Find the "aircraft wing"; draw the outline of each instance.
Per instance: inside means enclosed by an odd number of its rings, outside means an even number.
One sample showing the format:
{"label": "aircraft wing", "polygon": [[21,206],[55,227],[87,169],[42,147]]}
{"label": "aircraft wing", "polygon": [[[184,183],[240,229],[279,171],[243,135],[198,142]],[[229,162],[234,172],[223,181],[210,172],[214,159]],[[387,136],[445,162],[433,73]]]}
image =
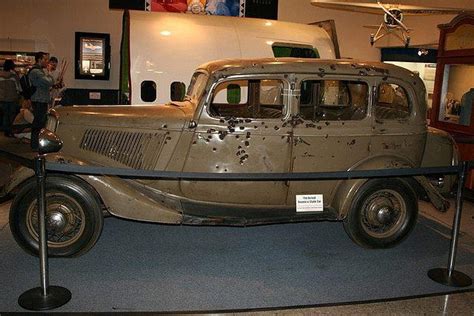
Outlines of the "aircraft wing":
{"label": "aircraft wing", "polygon": [[429,7],[409,5],[399,5],[398,8],[401,9],[404,15],[429,15],[450,14],[454,14],[452,15],[459,14],[465,12],[473,12],[473,10],[467,10],[462,8],[442,7]]}
{"label": "aircraft wing", "polygon": [[381,10],[380,6],[376,3],[370,3],[348,2],[335,1],[319,0],[311,0],[311,4],[315,6],[329,9],[333,9],[347,11],[357,12],[361,13],[380,14],[384,14],[383,10]]}
{"label": "aircraft wing", "polygon": [[[363,13],[376,14],[385,14],[380,5],[375,2],[370,3],[366,2],[346,2],[340,1],[318,0],[311,0],[311,4],[315,6],[324,8]],[[468,10],[461,8],[439,7],[429,7],[409,5],[404,5],[388,4],[380,2],[386,9],[397,8],[402,11],[404,15],[424,15],[447,14],[457,14],[465,12],[474,12],[473,10]]]}

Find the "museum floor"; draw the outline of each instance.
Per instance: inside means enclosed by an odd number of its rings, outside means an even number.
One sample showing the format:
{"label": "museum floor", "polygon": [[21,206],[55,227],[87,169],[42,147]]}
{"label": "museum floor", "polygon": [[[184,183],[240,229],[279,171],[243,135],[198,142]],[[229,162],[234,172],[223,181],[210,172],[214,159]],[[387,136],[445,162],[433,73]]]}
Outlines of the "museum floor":
{"label": "museum floor", "polygon": [[[347,303],[340,305],[322,305],[310,307],[306,304],[304,308],[272,309],[262,309],[238,312],[233,311],[225,314],[244,315],[302,315],[325,314],[351,315],[356,314],[360,315],[383,314],[408,314],[417,315],[421,314],[432,315],[449,315],[453,314],[460,315],[474,315],[474,292],[471,287],[468,291],[447,295],[437,295],[422,297],[406,297],[399,299],[384,301],[377,301],[361,304],[353,303]],[[462,224],[460,238],[460,246],[474,254],[474,203],[466,201],[463,208]],[[424,202],[420,202],[420,207],[421,217],[436,221],[444,228],[443,233],[449,232],[452,224],[453,207],[446,213],[440,213],[434,210],[430,204]],[[0,204],[0,228],[6,228],[8,223],[8,209],[11,202],[7,201]],[[460,290],[455,288],[446,287],[446,293],[454,292]],[[54,268],[51,273],[57,273]],[[0,314],[3,308],[0,305]],[[441,263],[440,267],[444,267]],[[474,276],[470,275],[472,279]]]}

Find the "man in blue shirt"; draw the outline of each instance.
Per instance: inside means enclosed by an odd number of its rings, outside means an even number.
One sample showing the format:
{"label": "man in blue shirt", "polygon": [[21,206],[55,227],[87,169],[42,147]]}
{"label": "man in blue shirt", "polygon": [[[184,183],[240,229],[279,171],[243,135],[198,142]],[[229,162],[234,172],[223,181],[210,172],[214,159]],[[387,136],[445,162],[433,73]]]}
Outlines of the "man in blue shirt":
{"label": "man in blue shirt", "polygon": [[471,126],[471,114],[472,108],[474,101],[474,88],[472,88],[462,96],[461,103],[461,108],[460,113],[459,124],[467,126]]}
{"label": "man in blue shirt", "polygon": [[32,86],[36,87],[36,91],[31,97],[34,119],[32,123],[31,140],[31,147],[34,151],[38,149],[38,136],[41,129],[45,127],[47,118],[48,104],[50,100],[50,89],[54,84],[54,80],[52,76],[44,71],[48,64],[49,60],[49,54],[42,52],[35,53],[35,64],[28,74],[28,78],[30,81]]}

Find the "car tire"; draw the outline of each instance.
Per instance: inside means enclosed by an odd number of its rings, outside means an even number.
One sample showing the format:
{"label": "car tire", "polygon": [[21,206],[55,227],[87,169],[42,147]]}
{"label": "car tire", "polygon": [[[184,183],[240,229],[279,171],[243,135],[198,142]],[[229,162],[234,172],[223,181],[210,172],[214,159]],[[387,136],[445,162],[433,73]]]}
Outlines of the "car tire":
{"label": "car tire", "polygon": [[351,239],[359,245],[366,248],[387,248],[394,247],[407,237],[415,225],[418,213],[418,203],[416,195],[412,188],[405,182],[400,179],[376,179],[367,181],[358,191],[352,202],[351,207],[344,221],[344,227]]}
{"label": "car tire", "polygon": [[[48,255],[54,257],[70,257],[82,255],[92,248],[100,236],[103,225],[103,217],[99,197],[92,187],[78,178],[54,175],[47,177],[45,186],[47,206],[46,211],[46,220],[48,239]],[[28,253],[37,256],[39,251],[38,240],[39,233],[37,214],[37,189],[35,179],[30,179],[17,194],[12,203],[10,211],[10,229],[17,243]]]}

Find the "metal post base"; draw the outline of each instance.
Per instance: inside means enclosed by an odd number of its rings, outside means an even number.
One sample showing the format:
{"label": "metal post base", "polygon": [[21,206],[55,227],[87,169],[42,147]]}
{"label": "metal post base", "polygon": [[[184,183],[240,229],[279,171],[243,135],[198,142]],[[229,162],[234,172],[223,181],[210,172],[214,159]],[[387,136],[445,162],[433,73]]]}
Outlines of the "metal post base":
{"label": "metal post base", "polygon": [[436,268],[428,271],[428,276],[434,281],[441,284],[449,286],[458,287],[466,287],[472,285],[472,279],[467,275],[463,273],[455,270],[451,272],[451,276],[449,276],[448,269],[442,268]]}
{"label": "metal post base", "polygon": [[56,286],[49,286],[47,289],[47,295],[44,297],[42,287],[37,287],[29,290],[25,292],[19,297],[18,302],[20,306],[26,309],[31,310],[48,310],[56,308],[61,306],[67,303],[71,298],[71,292],[67,289],[62,287]]}

